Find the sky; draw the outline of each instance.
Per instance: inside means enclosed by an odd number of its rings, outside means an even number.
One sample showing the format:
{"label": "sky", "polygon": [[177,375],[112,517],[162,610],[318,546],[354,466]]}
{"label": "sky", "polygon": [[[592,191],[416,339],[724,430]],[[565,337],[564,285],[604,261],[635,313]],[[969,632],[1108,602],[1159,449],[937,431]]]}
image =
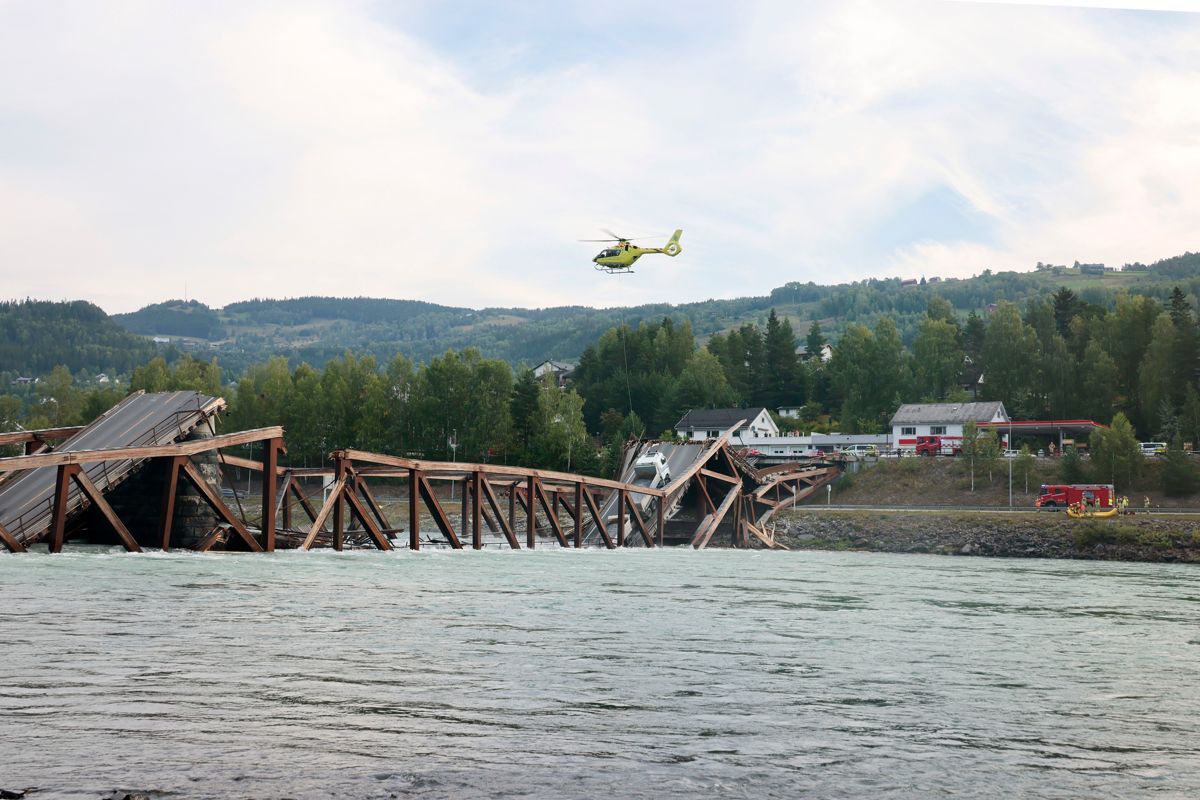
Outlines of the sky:
{"label": "sky", "polygon": [[[964,277],[986,270],[1029,270],[1037,263],[1154,261],[1200,247],[1200,2],[1046,5],[1024,3],[751,0],[747,2],[524,1],[212,0],[208,2],[0,0],[0,298],[87,299],[114,313],[184,296],[215,306],[249,298],[315,295],[393,297],[472,307],[613,306],[764,294],[789,281],[836,283],[872,277]],[[680,257],[644,256],[633,275],[611,276],[592,269],[603,227],[660,246],[676,227],[684,230]]]}

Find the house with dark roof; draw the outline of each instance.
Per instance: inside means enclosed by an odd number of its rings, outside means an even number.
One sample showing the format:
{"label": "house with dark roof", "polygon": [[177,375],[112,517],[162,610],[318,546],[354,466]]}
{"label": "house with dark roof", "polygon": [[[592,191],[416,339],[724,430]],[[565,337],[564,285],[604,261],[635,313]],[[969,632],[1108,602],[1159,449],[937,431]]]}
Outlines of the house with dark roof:
{"label": "house with dark roof", "polygon": [[964,427],[970,420],[979,423],[1003,423],[1011,420],[1001,401],[985,401],[965,403],[926,403],[901,405],[890,421],[893,447],[902,450],[915,450],[918,436],[940,436],[951,442],[961,441]]}
{"label": "house with dark roof", "polygon": [[756,439],[780,436],[780,430],[765,407],[756,408],[694,409],[689,411],[675,424],[674,429],[678,437],[694,441],[716,438],[725,430],[742,420],[747,421],[734,434],[732,438],[735,444],[747,444]]}
{"label": "house with dark roof", "polygon": [[546,360],[533,369],[534,376],[540,380],[545,374],[552,374],[556,383],[560,388],[565,386],[572,376],[575,368],[572,364],[565,362]]}

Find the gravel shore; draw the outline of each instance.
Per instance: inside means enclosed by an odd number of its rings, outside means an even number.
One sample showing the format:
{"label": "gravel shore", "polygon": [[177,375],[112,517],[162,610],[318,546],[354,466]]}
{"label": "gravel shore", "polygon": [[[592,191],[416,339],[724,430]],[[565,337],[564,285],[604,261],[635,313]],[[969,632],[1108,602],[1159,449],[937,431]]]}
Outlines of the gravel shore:
{"label": "gravel shore", "polygon": [[1075,520],[1063,514],[888,511],[847,510],[799,511],[782,513],[776,521],[776,538],[791,549],[834,550],[860,550],[900,553],[931,553],[953,555],[1200,563],[1200,516],[1172,516],[1136,515],[1109,519]]}

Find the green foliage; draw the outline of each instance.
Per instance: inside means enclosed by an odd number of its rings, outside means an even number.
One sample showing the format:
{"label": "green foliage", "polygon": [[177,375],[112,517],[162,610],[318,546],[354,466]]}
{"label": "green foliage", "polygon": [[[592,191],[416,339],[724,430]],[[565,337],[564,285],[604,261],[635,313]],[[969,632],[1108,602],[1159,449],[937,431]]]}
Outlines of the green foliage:
{"label": "green foliage", "polygon": [[172,366],[168,365],[164,357],[157,356],[144,365],[135,369],[130,382],[130,389],[151,392],[159,392],[189,390],[196,391],[212,396],[222,396],[221,373],[216,359],[206,363],[195,360],[189,355],[185,355]]}
{"label": "green foliage", "polygon": [[1086,482],[1086,471],[1078,450],[1073,447],[1066,447],[1059,461],[1059,476],[1062,483],[1071,484]]}
{"label": "green foliage", "polygon": [[943,399],[956,386],[964,364],[965,355],[959,342],[960,332],[956,323],[945,319],[930,317],[922,322],[914,344],[914,352],[918,390],[921,396],[936,401]]}
{"label": "green foliage", "polygon": [[166,302],[150,305],[131,313],[113,315],[113,320],[130,331],[145,335],[158,335],[196,338],[209,340],[220,339],[224,334],[217,312],[205,305],[196,301],[171,300]]}
{"label": "green foliage", "polygon": [[1111,520],[1086,519],[1078,521],[1074,530],[1073,537],[1076,547],[1081,549],[1092,548],[1099,544],[1103,545],[1110,544],[1127,545],[1139,543],[1139,533],[1136,527]]}
{"label": "green foliage", "polygon": [[1163,460],[1160,473],[1162,489],[1165,494],[1172,497],[1182,497],[1196,493],[1198,482],[1197,473],[1191,462],[1190,456],[1183,450],[1181,437],[1177,436],[1171,441]]}
{"label": "green foliage", "polygon": [[1001,303],[988,322],[981,355],[985,378],[982,393],[984,399],[999,400],[1004,402],[1010,413],[1025,411],[1029,405],[1027,401],[1032,389],[1030,365],[1037,363],[1039,356],[1039,342],[1033,330],[1022,322],[1015,306],[1009,303]]}
{"label": "green foliage", "polygon": [[[1028,445],[1023,445],[1021,449],[1015,465],[1015,475],[1017,480],[1021,481],[1024,487],[1024,493],[1029,495],[1030,491],[1031,477],[1036,485],[1036,462],[1032,453]],[[1078,455],[1075,453],[1075,458],[1078,463]],[[1074,453],[1074,448],[1071,448],[1071,452]],[[1062,458],[1066,459],[1066,453]]]}
{"label": "green foliage", "polygon": [[27,300],[0,303],[0,373],[35,377],[48,374],[55,366],[63,366],[73,373],[82,370],[92,373],[125,374],[154,355],[156,346],[145,338],[130,333],[116,324],[98,306],[85,302],[48,302]]}
{"label": "green foliage", "polygon": [[1113,483],[1118,491],[1130,491],[1141,472],[1144,462],[1136,436],[1128,419],[1123,413],[1117,413],[1109,428],[1100,428],[1092,432],[1089,441],[1092,479],[1099,483]]}
{"label": "green foliage", "polygon": [[909,384],[909,369],[895,325],[887,318],[880,320],[873,332],[860,325],[851,325],[842,338],[829,366],[833,384],[842,399],[841,421],[849,432],[876,431],[882,427],[904,397]]}

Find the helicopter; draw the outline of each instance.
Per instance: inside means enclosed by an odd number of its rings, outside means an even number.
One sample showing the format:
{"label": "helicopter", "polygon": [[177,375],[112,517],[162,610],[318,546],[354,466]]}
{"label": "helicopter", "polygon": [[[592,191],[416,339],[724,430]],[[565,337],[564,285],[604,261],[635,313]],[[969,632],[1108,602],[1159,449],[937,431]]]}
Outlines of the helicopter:
{"label": "helicopter", "polygon": [[591,242],[614,242],[615,246],[607,248],[594,257],[595,269],[612,274],[632,272],[632,266],[642,255],[659,253],[674,257],[682,251],[679,241],[683,229],[677,229],[667,243],[662,248],[652,248],[640,247],[632,244],[633,239],[622,237],[606,229],[602,229],[612,238],[592,240],[579,240]]}

